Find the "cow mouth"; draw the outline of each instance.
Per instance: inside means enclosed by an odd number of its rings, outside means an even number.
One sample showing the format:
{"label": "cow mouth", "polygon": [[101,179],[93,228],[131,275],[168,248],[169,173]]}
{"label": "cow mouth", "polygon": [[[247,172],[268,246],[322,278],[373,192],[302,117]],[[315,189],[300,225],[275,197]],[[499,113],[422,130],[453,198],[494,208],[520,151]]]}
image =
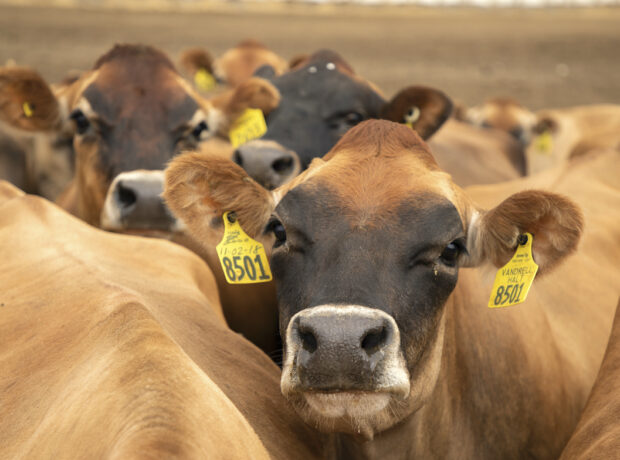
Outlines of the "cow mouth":
{"label": "cow mouth", "polygon": [[353,392],[312,392],[304,393],[303,396],[305,401],[311,409],[322,417],[331,419],[347,417],[355,419],[371,417],[383,411],[389,404],[393,396],[393,394],[382,392],[351,391]]}

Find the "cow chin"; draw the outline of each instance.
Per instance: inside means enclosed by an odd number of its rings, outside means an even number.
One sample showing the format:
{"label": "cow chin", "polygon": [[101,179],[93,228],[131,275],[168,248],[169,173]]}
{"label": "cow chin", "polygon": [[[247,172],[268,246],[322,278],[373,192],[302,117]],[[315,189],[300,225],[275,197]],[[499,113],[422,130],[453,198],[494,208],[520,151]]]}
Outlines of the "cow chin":
{"label": "cow chin", "polygon": [[353,392],[308,392],[289,395],[289,400],[304,421],[322,432],[349,434],[363,441],[372,440],[376,434],[387,429],[397,423],[402,417],[401,412],[406,411],[407,405],[403,399],[391,393],[351,391]]}

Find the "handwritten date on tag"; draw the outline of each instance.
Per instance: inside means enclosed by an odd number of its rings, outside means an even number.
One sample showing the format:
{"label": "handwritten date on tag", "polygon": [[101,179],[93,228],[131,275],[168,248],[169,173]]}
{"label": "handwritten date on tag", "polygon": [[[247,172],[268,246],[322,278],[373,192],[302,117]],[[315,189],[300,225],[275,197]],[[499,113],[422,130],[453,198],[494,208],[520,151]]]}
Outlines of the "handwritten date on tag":
{"label": "handwritten date on tag", "polygon": [[257,138],[261,137],[267,132],[267,128],[264,116],[260,109],[246,109],[243,113],[234,123],[230,129],[229,134],[229,138],[232,145],[236,147]]}
{"label": "handwritten date on tag", "polygon": [[271,281],[272,277],[268,260],[263,245],[251,238],[244,232],[234,214],[230,212],[226,212],[223,216],[225,228],[223,240],[215,247],[228,284],[247,284],[265,282]]}
{"label": "handwritten date on tag", "polygon": [[505,265],[498,270],[489,300],[488,307],[491,308],[504,307],[518,304],[525,301],[538,269],[538,265],[534,261],[532,255],[532,248],[533,236],[529,233],[524,233],[525,241],[520,243],[512,259]]}

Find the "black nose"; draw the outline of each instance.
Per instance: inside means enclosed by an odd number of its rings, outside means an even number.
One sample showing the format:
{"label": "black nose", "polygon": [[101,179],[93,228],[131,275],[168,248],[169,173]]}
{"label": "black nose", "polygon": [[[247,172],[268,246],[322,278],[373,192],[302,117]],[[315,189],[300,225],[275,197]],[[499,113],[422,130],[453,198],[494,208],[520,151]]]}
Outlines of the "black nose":
{"label": "black nose", "polygon": [[294,153],[284,149],[272,143],[267,146],[259,141],[256,144],[251,142],[242,146],[235,150],[232,156],[232,161],[240,166],[255,180],[266,188],[275,188],[287,182],[291,179],[298,173],[300,168],[298,158]]}
{"label": "black nose", "polygon": [[327,391],[367,390],[373,379],[373,372],[386,356],[386,349],[395,345],[394,324],[381,315],[315,315],[303,313],[293,320],[290,338],[298,343],[296,364],[300,382],[305,389]]}
{"label": "black nose", "polygon": [[109,196],[105,211],[110,219],[115,218],[117,228],[129,230],[134,229],[169,230],[175,225],[175,219],[165,205],[161,196],[163,189],[163,181],[159,177],[138,172],[130,172],[119,175],[112,185],[113,188]]}

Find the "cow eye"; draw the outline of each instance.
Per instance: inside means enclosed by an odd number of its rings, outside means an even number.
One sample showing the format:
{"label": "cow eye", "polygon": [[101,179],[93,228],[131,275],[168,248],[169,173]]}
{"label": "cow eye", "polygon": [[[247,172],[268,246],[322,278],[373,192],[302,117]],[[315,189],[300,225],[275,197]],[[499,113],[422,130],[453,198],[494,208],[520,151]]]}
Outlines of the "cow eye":
{"label": "cow eye", "polygon": [[356,125],[363,121],[364,118],[363,115],[357,112],[349,112],[345,117],[345,119],[346,123],[352,126]]}
{"label": "cow eye", "polygon": [[196,125],[192,131],[192,135],[198,140],[203,140],[205,136],[208,131],[208,124],[204,121],[202,121]]}
{"label": "cow eye", "polygon": [[74,109],[71,113],[69,118],[75,123],[76,129],[79,134],[84,134],[88,129],[90,125],[90,122],[81,109]]}
{"label": "cow eye", "polygon": [[440,256],[441,261],[446,265],[451,267],[455,266],[458,258],[461,253],[464,249],[463,244],[460,240],[455,240],[447,245],[442,252]]}
{"label": "cow eye", "polygon": [[275,235],[276,240],[274,244],[274,248],[278,247],[282,245],[286,242],[287,235],[284,227],[282,223],[277,219],[273,218],[274,219],[270,220],[267,226],[267,232],[271,232]]}

